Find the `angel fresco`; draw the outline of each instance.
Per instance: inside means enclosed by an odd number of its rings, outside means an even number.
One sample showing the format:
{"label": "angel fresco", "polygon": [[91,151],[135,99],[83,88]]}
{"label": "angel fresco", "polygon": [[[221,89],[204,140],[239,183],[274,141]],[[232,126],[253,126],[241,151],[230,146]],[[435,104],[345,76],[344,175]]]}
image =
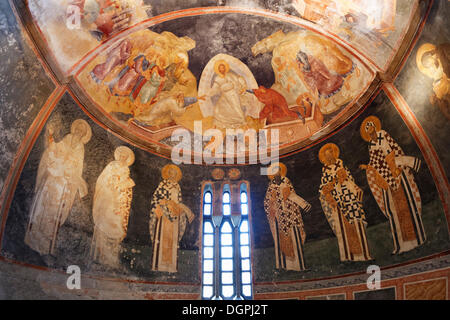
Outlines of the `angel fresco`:
{"label": "angel fresco", "polygon": [[419,48],[416,58],[417,65],[420,71],[428,77],[434,80],[433,87],[433,93],[430,98],[430,102],[434,105],[439,107],[442,113],[450,120],[450,43],[446,43],[436,46],[432,44],[426,43]]}
{"label": "angel fresco", "polygon": [[319,190],[321,204],[326,217],[333,231],[337,237],[341,261],[366,261],[372,259],[370,255],[366,232],[366,216],[362,204],[363,191],[356,184],[353,177],[348,169],[339,158],[340,151],[337,145],[330,143],[322,147],[319,153],[319,158],[323,165],[321,183]]}
{"label": "angel fresco", "polygon": [[135,162],[135,156],[132,150],[125,146],[121,146],[116,149],[114,153],[114,160],[107,165],[98,178],[96,184],[93,205],[94,234],[92,240],[90,254],[91,259],[103,265],[116,269],[119,265],[119,255],[121,248],[121,244],[127,233],[129,215],[133,193],[132,189],[135,185],[134,181],[130,178],[130,166]]}
{"label": "angel fresco", "polygon": [[306,237],[302,215],[310,211],[311,205],[302,198],[297,195],[290,180],[286,177],[287,169],[285,165],[281,163],[277,163],[269,167],[269,176],[270,182],[265,196],[264,207],[273,237],[275,246],[276,268],[297,271],[302,271],[306,269],[303,248]]}
{"label": "angel fresco", "polygon": [[391,229],[394,247],[393,255],[409,251],[423,244],[426,240],[426,235],[422,220],[422,206],[420,193],[412,172],[420,170],[421,160],[417,158],[405,155],[402,149],[386,131],[382,130],[380,120],[374,116],[370,116],[362,122],[360,132],[363,139],[369,143],[370,163],[359,167],[367,172],[366,173],[369,185],[375,199],[384,215],[388,218]]}
{"label": "angel fresco", "polygon": [[82,178],[84,159],[84,146],[91,139],[92,133],[90,126],[85,120],[80,119],[73,121],[70,133],[59,142],[55,142],[53,138],[53,131],[49,129],[49,145],[42,155],[39,165],[34,195],[30,212],[30,216],[24,241],[28,246],[42,255],[54,255],[59,228],[63,225],[69,215],[77,195],[82,198],[88,194],[88,187],[86,181]]}
{"label": "angel fresco", "polygon": [[169,164],[162,168],[162,177],[163,179],[153,194],[151,204],[149,228],[151,239],[153,243],[153,249],[152,270],[157,271],[163,271],[173,273],[177,272],[178,250],[179,244],[185,232],[187,223],[192,223],[195,216],[189,208],[182,203],[181,189],[179,183],[182,177],[182,173],[179,167]]}

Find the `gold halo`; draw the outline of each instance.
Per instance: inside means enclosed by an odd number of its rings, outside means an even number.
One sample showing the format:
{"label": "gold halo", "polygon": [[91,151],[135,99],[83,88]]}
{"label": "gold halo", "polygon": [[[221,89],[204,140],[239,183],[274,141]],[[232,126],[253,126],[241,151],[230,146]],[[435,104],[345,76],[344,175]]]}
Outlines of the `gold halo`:
{"label": "gold halo", "polygon": [[71,126],[71,131],[72,135],[74,133],[76,128],[80,126],[84,128],[84,134],[80,141],[84,144],[85,144],[90,141],[90,140],[92,136],[92,132],[91,128],[87,122],[88,121],[86,121],[82,119],[78,119],[74,121]]}
{"label": "gold halo", "polygon": [[281,169],[281,176],[285,177],[287,173],[287,167],[282,163],[277,162],[272,164],[268,168],[268,177],[271,181],[277,172],[275,172],[275,168],[278,167]]}
{"label": "gold halo", "polygon": [[214,66],[214,69],[216,74],[221,75],[220,70],[219,72],[219,67],[220,65],[224,65],[226,69],[226,72],[224,73],[228,73],[230,69],[230,67],[228,63],[224,60],[220,60],[216,61],[216,62]]}
{"label": "gold halo", "polygon": [[378,117],[374,116],[369,116],[363,121],[360,128],[360,132],[361,136],[365,141],[370,142],[371,140],[370,136],[369,135],[366,130],[366,126],[368,122],[373,122],[375,126],[377,132],[381,130],[381,122]]}
{"label": "gold halo", "polygon": [[319,152],[319,159],[322,164],[327,165],[325,154],[326,150],[331,149],[332,149],[333,153],[333,157],[334,155],[335,159],[338,159],[340,154],[340,150],[338,146],[336,144],[332,143],[328,143],[321,148]]}
{"label": "gold halo", "polygon": [[126,162],[128,166],[130,166],[134,163],[135,159],[135,156],[133,151],[129,148],[125,146],[121,146],[115,149],[114,156],[115,160],[119,160],[120,155],[123,153],[125,153],[127,157],[127,161]]}
{"label": "gold halo", "polygon": [[177,166],[173,164],[169,164],[165,166],[164,166],[161,171],[162,173],[162,178],[165,180],[169,179],[169,175],[168,173],[170,168],[172,168],[176,170],[177,171],[177,175],[175,179],[177,183],[179,181],[180,181],[182,177],[182,173],[180,168]]}
{"label": "gold halo", "polygon": [[423,65],[422,60],[423,56],[427,53],[433,51],[437,49],[435,45],[428,43],[426,43],[421,46],[418,51],[416,57],[416,63],[420,71],[427,76],[433,79],[435,78],[432,72],[427,68]]}

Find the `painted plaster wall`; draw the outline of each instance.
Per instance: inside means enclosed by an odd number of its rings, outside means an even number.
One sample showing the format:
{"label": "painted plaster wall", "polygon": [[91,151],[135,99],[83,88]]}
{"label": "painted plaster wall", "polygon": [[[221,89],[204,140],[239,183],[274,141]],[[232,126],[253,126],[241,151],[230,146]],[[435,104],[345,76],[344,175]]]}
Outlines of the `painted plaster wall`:
{"label": "painted plaster wall", "polygon": [[0,193],[3,186],[13,159],[29,127],[54,88],[52,82],[46,75],[38,60],[24,38],[14,15],[7,1],[1,1],[0,6],[0,83],[1,88],[0,95],[0,130],[2,138],[0,142]]}
{"label": "painted plaster wall", "polygon": [[[22,173],[8,217],[3,244],[2,254],[11,259],[35,265],[65,270],[69,264],[81,265],[84,271],[97,275],[124,278],[136,278],[148,281],[161,281],[199,283],[199,241],[201,181],[210,179],[212,167],[182,165],[183,177],[180,183],[184,201],[197,216],[189,226],[180,244],[178,273],[172,274],[151,271],[152,248],[148,230],[150,199],[160,180],[160,170],[169,160],[152,155],[128,145],[136,153],[136,162],[131,168],[131,178],[136,182],[130,216],[128,232],[124,244],[126,251],[121,256],[121,268],[115,271],[98,265],[90,266],[88,256],[93,231],[92,200],[96,180],[102,170],[113,158],[114,149],[120,145],[127,145],[89,119],[69,95],[65,95],[53,112],[48,121],[60,129],[55,136],[57,142],[67,133],[73,120],[80,118],[87,120],[93,129],[93,137],[86,147],[83,175],[89,186],[89,195],[81,200],[77,200],[68,219],[59,232],[56,258],[44,259],[24,244],[23,239],[29,215],[38,164],[44,148],[46,136],[44,129],[33,149]],[[369,115],[375,115],[382,119],[382,127],[393,136],[407,154],[422,159],[420,151],[393,106],[384,93],[380,93],[373,103],[353,122],[326,141],[336,143],[341,149],[341,157],[352,173],[357,183],[364,191],[364,208],[367,216],[369,245],[375,261],[367,262],[343,263],[339,261],[337,242],[324,216],[318,197],[322,166],[317,157],[318,151],[325,142],[304,151],[282,160],[287,166],[289,176],[297,193],[311,203],[313,208],[304,218],[307,237],[305,248],[305,261],[309,270],[304,272],[282,271],[275,269],[273,242],[263,205],[263,201],[268,183],[267,177],[260,175],[259,166],[238,167],[243,173],[243,179],[250,180],[252,208],[252,227],[254,244],[253,259],[256,282],[310,279],[364,271],[368,265],[375,263],[384,266],[402,263],[447,250],[450,246],[445,216],[433,180],[425,163],[416,178],[421,193],[424,208],[423,217],[428,240],[424,246],[404,254],[392,256],[392,242],[388,224],[371,195],[364,173],[357,168],[368,161],[367,143],[360,138],[359,129],[362,119]]]}
{"label": "painted plaster wall", "polygon": [[420,72],[416,63],[416,58],[418,50],[423,44],[428,43],[439,45],[446,43],[450,43],[450,21],[448,17],[450,13],[450,7],[447,0],[436,0],[434,3],[422,33],[419,38],[406,63],[395,82],[396,86],[405,99],[412,110],[431,141],[440,159],[448,178],[450,175],[450,154],[448,151],[448,137],[450,134],[450,126],[448,121],[438,107],[431,104],[430,97],[433,92],[433,80]]}

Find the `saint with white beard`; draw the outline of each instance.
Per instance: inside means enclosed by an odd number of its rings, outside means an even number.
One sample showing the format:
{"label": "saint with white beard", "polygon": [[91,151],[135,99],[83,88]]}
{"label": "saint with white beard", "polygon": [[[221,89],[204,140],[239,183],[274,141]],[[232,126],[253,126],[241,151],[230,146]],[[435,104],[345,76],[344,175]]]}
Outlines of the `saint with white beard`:
{"label": "saint with white beard", "polygon": [[121,146],[116,149],[114,154],[115,160],[108,164],[97,180],[94,198],[93,211],[93,217],[95,226],[90,255],[93,260],[110,267],[117,268],[119,265],[119,256],[121,248],[121,243],[127,234],[128,222],[132,198],[132,189],[135,185],[134,181],[130,178],[130,172],[129,168],[134,162],[135,157],[133,151],[127,147]]}

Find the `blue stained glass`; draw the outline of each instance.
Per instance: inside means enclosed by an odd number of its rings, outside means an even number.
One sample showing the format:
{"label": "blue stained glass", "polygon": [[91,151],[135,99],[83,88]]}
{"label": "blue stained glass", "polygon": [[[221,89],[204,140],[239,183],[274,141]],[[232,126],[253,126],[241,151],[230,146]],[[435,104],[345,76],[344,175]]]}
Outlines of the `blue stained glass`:
{"label": "blue stained glass", "polygon": [[241,195],[241,203],[247,203],[248,201],[247,194],[246,192],[242,192]]}

